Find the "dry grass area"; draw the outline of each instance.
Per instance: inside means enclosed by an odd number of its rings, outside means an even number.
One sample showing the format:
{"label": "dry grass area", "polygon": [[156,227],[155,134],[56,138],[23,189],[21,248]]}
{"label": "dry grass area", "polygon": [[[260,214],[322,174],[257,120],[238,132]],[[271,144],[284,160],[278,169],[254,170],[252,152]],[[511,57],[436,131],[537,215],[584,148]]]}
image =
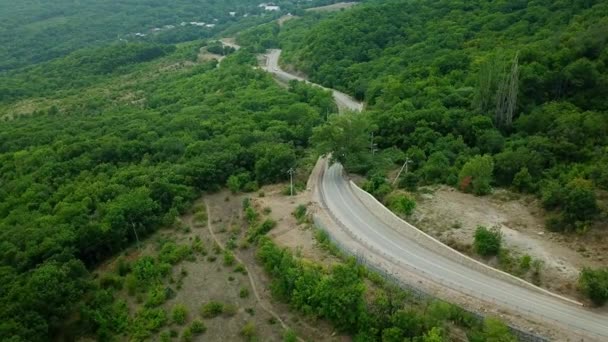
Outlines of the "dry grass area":
{"label": "dry grass area", "polygon": [[323,12],[330,12],[337,11],[350,8],[359,3],[357,2],[342,2],[333,4],[330,5],[317,7],[306,9],[306,11]]}
{"label": "dry grass area", "polygon": [[294,210],[300,205],[309,206],[310,196],[309,192],[302,192],[292,197],[286,196],[281,193],[286,185],[272,185],[264,188],[264,197],[259,197],[254,199],[254,203],[262,208],[271,208],[271,212],[268,216],[277,221],[277,227],[268,234],[278,245],[291,249],[299,256],[309,260],[327,265],[331,265],[338,261],[338,260],[319,247],[316,242],[313,228],[305,224],[299,224],[293,214]]}
{"label": "dry grass area", "polygon": [[279,25],[280,26],[281,26],[286,22],[293,19],[298,18],[299,17],[289,14],[288,14],[279,18],[277,21]]}
{"label": "dry grass area", "polygon": [[[292,197],[286,196],[280,193],[286,185],[274,185],[263,188],[258,194],[252,194],[233,196],[227,190],[205,197],[209,207],[209,214],[212,221],[212,227],[221,243],[225,243],[236,234],[239,247],[233,252],[241,260],[249,272],[260,298],[259,304],[273,311],[289,328],[294,330],[300,337],[307,341],[340,341],[344,338],[336,334],[332,327],[328,323],[301,316],[296,312],[290,311],[289,306],[273,299],[270,290],[271,280],[255,259],[255,246],[244,248],[246,222],[243,217],[242,200],[246,197],[250,198],[253,206],[262,215],[262,219],[269,218],[277,221],[277,226],[267,234],[279,245],[292,249],[298,255],[318,261],[328,262],[334,259],[316,245],[312,230],[302,225],[298,225],[292,213],[298,205],[307,203],[310,194],[306,193]],[[260,341],[275,341],[270,337],[264,338],[260,335]],[[236,227],[241,227],[237,234]]]}
{"label": "dry grass area", "polygon": [[[184,329],[195,319],[202,320],[207,329],[202,335],[194,336],[194,340],[231,341],[248,340],[241,332],[247,324],[254,327],[255,337],[262,341],[281,341],[284,333],[283,328],[274,320],[272,316],[264,311],[255,297],[247,273],[238,271],[238,263],[227,265],[223,259],[223,253],[214,247],[214,242],[206,224],[197,223],[191,214],[182,217],[182,226],[190,229],[165,229],[155,234],[142,243],[141,250],[134,249],[126,255],[126,259],[132,261],[145,255],[156,256],[158,252],[158,242],[170,239],[181,245],[190,245],[197,235],[201,240],[207,252],[206,256],[197,255],[193,260],[185,260],[173,267],[172,275],[165,285],[175,291],[175,296],[160,306],[169,314],[175,305],[184,305],[188,312],[185,324],[181,325],[173,323],[163,329],[153,337],[156,341],[162,331],[175,331],[177,336],[181,336]],[[203,305],[212,301],[222,303],[229,311],[212,318],[202,318],[200,312]],[[135,312],[144,305],[124,290],[118,295],[127,301],[131,313]],[[108,264],[99,269],[97,273],[103,273],[107,269],[114,269],[114,265]],[[176,285],[175,279],[179,279],[180,285]]]}
{"label": "dry grass area", "polygon": [[[271,218],[277,221],[277,226],[268,234],[277,244],[289,248],[302,257],[329,264],[336,259],[316,245],[313,231],[305,225],[299,225],[292,213],[298,205],[308,203],[309,193],[290,197],[280,194],[285,185],[275,185],[263,188],[264,198],[258,194],[234,195],[227,191],[205,196],[194,205],[192,212],[182,216],[175,228],[163,229],[143,241],[140,248],[134,248],[123,254],[123,259],[132,262],[144,256],[158,256],[159,246],[168,239],[179,245],[190,245],[198,236],[205,249],[206,255],[195,254],[194,258],[182,261],[173,267],[170,277],[164,281],[164,286],[175,290],[175,295],[160,306],[169,314],[176,305],[184,305],[188,312],[186,322],[182,325],[171,323],[153,336],[157,341],[161,333],[171,331],[179,337],[193,320],[202,320],[207,329],[202,335],[194,336],[194,340],[223,341],[250,341],[241,331],[247,325],[254,327],[255,341],[282,341],[286,328],[292,329],[302,339],[308,341],[341,341],[349,339],[336,333],[329,324],[306,317],[290,310],[289,306],[272,298],[270,288],[271,280],[255,259],[255,246],[246,242],[247,224],[243,216],[242,202],[245,197],[250,197],[253,205],[260,214],[262,219]],[[219,302],[230,308],[231,312],[212,318],[201,318],[201,306],[212,301]],[[128,295],[127,289],[122,289],[117,296],[127,301],[130,313],[134,314],[145,305],[140,298]],[[97,268],[96,275],[101,276],[116,269],[117,258]],[[224,258],[224,249],[232,250],[236,260],[232,265],[226,265]],[[206,205],[208,222],[195,214]]]}
{"label": "dry grass area", "polygon": [[208,52],[206,47],[202,47],[199,51],[198,57],[197,59],[199,63],[206,62],[213,60],[221,61],[226,57],[218,54],[215,54]]}
{"label": "dry grass area", "polygon": [[[534,259],[542,260],[543,264],[540,281],[540,285],[550,290],[569,296],[581,299],[575,285],[580,270],[584,267],[606,266],[607,261],[605,257],[608,247],[602,233],[595,230],[584,235],[552,233],[544,229],[544,212],[535,198],[516,194],[503,190],[497,190],[492,196],[478,197],[443,186],[424,190],[418,197],[418,205],[415,213],[411,220],[416,226],[444,242],[474,257],[471,247],[475,230],[478,225],[501,228],[504,244],[515,256],[529,255]],[[487,260],[477,257],[477,259],[493,266],[498,266],[496,258]]]}

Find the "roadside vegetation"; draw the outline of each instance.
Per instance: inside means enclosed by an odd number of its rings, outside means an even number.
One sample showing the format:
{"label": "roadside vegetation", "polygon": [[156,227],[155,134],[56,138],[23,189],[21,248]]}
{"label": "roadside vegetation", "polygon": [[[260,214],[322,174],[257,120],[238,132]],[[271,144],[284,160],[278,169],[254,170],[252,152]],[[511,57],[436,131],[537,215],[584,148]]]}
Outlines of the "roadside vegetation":
{"label": "roadside vegetation", "polygon": [[593,303],[600,306],[604,304],[608,301],[608,268],[604,268],[600,269],[584,269],[581,273],[579,281],[579,285],[582,291],[591,299]]}
{"label": "roadside vegetation", "polygon": [[[429,3],[425,1],[394,0],[381,3],[370,3],[321,19],[312,15],[299,21],[286,22],[280,32],[268,31],[283,49],[283,64],[302,71],[314,82],[343,91],[366,103],[364,113],[330,118],[325,124],[315,129],[312,140],[321,154],[332,153],[333,160],[342,163],[348,171],[366,176],[368,181],[366,189],[387,204],[395,171],[408,161],[408,172],[401,173],[396,185],[413,192],[419,186],[443,184],[480,196],[490,194],[495,186],[535,195],[547,212],[546,229],[566,234],[584,234],[592,229],[602,229],[608,217],[605,193],[608,189],[607,133],[606,116],[608,91],[606,43],[602,33],[607,29],[608,4],[599,0],[584,3],[516,2]],[[505,268],[514,269],[519,262],[500,252]]]}
{"label": "roadside vegetation", "polygon": [[354,259],[344,255],[329,241],[326,234],[318,229],[317,238],[320,244],[329,252],[339,257],[341,261],[328,269],[317,264],[302,260],[286,249],[282,249],[269,239],[265,237],[259,240],[256,254],[272,278],[272,295],[288,303],[297,310],[308,316],[329,320],[339,330],[353,335],[356,341],[399,341],[405,339],[428,342],[433,341],[449,341],[451,329],[464,329],[470,341],[486,341],[490,338],[502,341],[516,341],[505,324],[491,317],[481,321],[475,316],[453,305],[443,302],[416,298],[406,291],[401,290],[381,276],[357,264]]}

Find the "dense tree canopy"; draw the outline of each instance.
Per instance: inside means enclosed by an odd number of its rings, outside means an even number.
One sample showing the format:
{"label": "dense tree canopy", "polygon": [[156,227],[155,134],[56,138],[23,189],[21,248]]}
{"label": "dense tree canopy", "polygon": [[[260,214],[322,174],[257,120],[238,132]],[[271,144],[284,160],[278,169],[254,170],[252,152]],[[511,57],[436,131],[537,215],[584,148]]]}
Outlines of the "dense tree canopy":
{"label": "dense tree canopy", "polygon": [[[243,52],[234,54],[223,61],[220,68],[213,62],[159,75],[153,82],[143,70],[159,68],[157,62],[130,56],[144,56],[150,47],[167,55],[176,49],[171,47],[139,45],[85,51],[52,63],[62,65],[74,64],[75,69],[57,70],[58,84],[47,88],[56,90],[73,73],[79,72],[84,78],[95,76],[105,61],[119,69],[104,76],[114,83],[126,72],[131,72],[130,91],[144,95],[144,102],[123,101],[118,104],[103,100],[96,108],[58,106],[0,123],[0,272],[2,279],[0,295],[0,336],[29,341],[47,339],[86,290],[87,269],[164,225],[169,225],[201,191],[217,189],[225,184],[230,175],[248,174],[248,180],[261,184],[287,179],[287,169],[294,166],[308,144],[313,128],[324,120],[324,114],[335,110],[330,93],[298,84],[284,91],[269,76],[250,67],[254,57]],[[46,72],[36,67],[21,74],[23,78]],[[43,95],[45,90],[30,88],[31,93]],[[100,59],[94,57],[97,51],[109,52]],[[55,82],[51,77],[41,77],[46,81]],[[169,63],[176,56],[164,57]],[[87,98],[77,100],[86,103]]]}
{"label": "dense tree canopy", "polygon": [[[283,13],[295,12],[304,7],[311,7],[336,2],[332,0],[299,1],[295,0],[278,0],[272,1],[281,7],[281,13],[266,12],[258,6],[261,1],[255,0],[200,0],[196,1],[184,0],[165,1],[151,0],[110,0],[106,1],[86,0],[81,1],[59,0],[41,2],[29,0],[23,1],[0,0],[0,72],[61,57],[70,52],[95,44],[106,43],[120,39],[127,40],[145,40],[172,43],[210,37],[224,30],[236,30],[272,20]],[[201,22],[217,25],[214,27],[202,27],[194,25],[181,25],[182,22]],[[135,33],[145,34],[145,37],[135,36]]]}
{"label": "dense tree canopy", "polygon": [[[608,139],[608,41],[604,32],[608,31],[608,4],[603,1],[566,2],[562,1],[415,1],[394,0],[365,4],[324,19],[309,16],[301,21],[288,21],[276,38],[283,49],[283,64],[291,64],[308,74],[311,80],[347,92],[367,103],[366,120],[376,128],[374,141],[380,149],[399,149],[412,159],[411,169],[420,184],[445,183],[479,194],[488,193],[493,185],[541,195],[547,208],[556,212],[549,221],[551,227],[560,230],[586,230],[598,215],[598,192],[608,190]],[[378,167],[360,167],[350,164],[350,170],[376,175]],[[325,128],[325,132],[339,129],[341,123],[335,121],[334,128]],[[370,163],[366,158],[360,158],[362,163]]]}

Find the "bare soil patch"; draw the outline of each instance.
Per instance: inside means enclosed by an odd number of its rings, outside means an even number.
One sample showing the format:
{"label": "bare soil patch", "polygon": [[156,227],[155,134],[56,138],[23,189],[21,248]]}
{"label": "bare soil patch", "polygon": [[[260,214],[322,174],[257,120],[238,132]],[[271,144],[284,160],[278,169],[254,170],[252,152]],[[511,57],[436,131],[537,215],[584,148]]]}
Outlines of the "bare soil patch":
{"label": "bare soil patch", "polygon": [[286,22],[293,19],[298,18],[299,17],[289,14],[288,14],[279,18],[277,21],[279,25],[280,26],[281,26]]}
{"label": "bare soil patch", "polygon": [[[245,237],[247,225],[243,218],[242,202],[245,197],[249,197],[257,211],[262,215],[262,219],[271,218],[277,221],[277,226],[267,234],[279,245],[289,248],[296,253],[302,256],[317,260],[332,260],[321,249],[315,246],[313,232],[310,228],[299,226],[291,214],[297,205],[308,202],[308,192],[291,198],[280,194],[285,185],[275,185],[262,188],[264,198],[255,193],[249,194],[232,195],[229,191],[223,191],[204,197],[209,206],[209,216],[212,221],[212,227],[216,236],[222,243],[226,243],[232,235],[237,234],[240,247],[233,251],[246,267],[254,282],[262,305],[268,308],[279,317],[289,328],[294,330],[298,336],[307,341],[342,341],[344,337],[337,335],[332,327],[328,323],[308,317],[303,317],[299,313],[291,311],[288,305],[277,301],[272,297],[271,288],[271,280],[255,259],[255,246],[241,248]],[[260,333],[260,341],[274,341],[274,339],[262,338]],[[270,212],[263,213],[265,208],[270,208]],[[274,324],[280,329],[280,324]]]}
{"label": "bare soil patch", "polygon": [[198,62],[207,62],[213,60],[221,61],[226,57],[218,54],[215,54],[208,52],[206,47],[202,47],[199,51],[198,58],[197,57]]}
{"label": "bare soil patch", "polygon": [[[258,194],[234,195],[227,191],[222,191],[215,194],[208,195],[196,202],[193,208],[201,208],[207,203],[208,223],[197,220],[194,210],[180,217],[178,227],[160,230],[143,241],[139,248],[134,247],[123,253],[123,259],[132,262],[144,256],[158,256],[161,241],[171,240],[180,245],[191,245],[197,236],[202,240],[207,255],[196,255],[194,259],[183,261],[174,266],[163,285],[174,290],[176,294],[160,306],[169,314],[174,306],[179,304],[187,306],[188,316],[184,325],[170,323],[152,337],[156,341],[162,331],[174,330],[181,336],[183,330],[195,319],[202,320],[207,328],[204,334],[195,336],[194,340],[225,341],[246,341],[240,332],[247,323],[254,325],[257,341],[282,341],[285,327],[292,329],[305,341],[343,341],[344,337],[336,334],[333,328],[328,323],[316,320],[291,311],[288,305],[277,301],[271,295],[271,280],[255,259],[255,246],[244,244],[248,224],[243,219],[242,200],[246,197],[254,197]],[[308,202],[308,194],[303,194],[290,199],[280,193],[281,185],[263,189],[269,193],[267,198],[252,198],[252,203],[264,219],[272,218],[278,221],[277,227],[269,234],[281,245],[312,259],[329,260],[315,244],[312,229],[299,226],[291,214],[296,205]],[[236,308],[235,313],[212,318],[201,318],[200,311],[202,305],[211,301],[216,301]],[[223,249],[234,237],[239,245],[231,251],[237,258],[233,265],[225,265],[222,251],[214,247],[216,238]],[[131,315],[143,307],[142,300],[128,294],[125,288],[117,296],[126,301]],[[101,276],[116,269],[118,257],[100,265],[95,273]],[[268,214],[263,214],[264,207],[279,204]],[[176,280],[185,274],[178,287]],[[240,262],[246,271],[239,271]],[[246,296],[241,295],[243,291],[247,292]]]}
{"label": "bare soil patch", "polygon": [[417,209],[411,220],[416,226],[447,244],[451,245],[492,266],[498,265],[496,260],[485,260],[474,255],[470,250],[476,226],[499,227],[503,235],[503,245],[517,255],[529,254],[532,258],[543,261],[540,286],[559,293],[579,299],[583,299],[576,290],[576,281],[582,267],[595,267],[605,265],[604,255],[608,248],[603,240],[592,231],[585,236],[549,232],[544,227],[544,214],[535,198],[511,193],[505,190],[497,190],[492,196],[478,197],[444,186],[434,188],[428,193],[419,195]]}
{"label": "bare soil patch", "polygon": [[323,12],[330,12],[337,11],[350,8],[358,4],[358,2],[340,2],[342,3],[337,3],[325,6],[316,7],[312,8],[306,9],[306,11]]}
{"label": "bare soil patch", "polygon": [[329,255],[317,245],[314,235],[316,230],[307,224],[299,224],[293,214],[297,206],[302,205],[309,207],[310,203],[310,194],[307,190],[292,197],[283,195],[282,192],[286,185],[271,185],[263,188],[265,196],[256,198],[253,201],[261,208],[271,208],[271,212],[268,216],[277,221],[277,227],[271,231],[268,235],[279,245],[290,249],[299,256],[310,260],[328,265],[332,264],[338,260]]}

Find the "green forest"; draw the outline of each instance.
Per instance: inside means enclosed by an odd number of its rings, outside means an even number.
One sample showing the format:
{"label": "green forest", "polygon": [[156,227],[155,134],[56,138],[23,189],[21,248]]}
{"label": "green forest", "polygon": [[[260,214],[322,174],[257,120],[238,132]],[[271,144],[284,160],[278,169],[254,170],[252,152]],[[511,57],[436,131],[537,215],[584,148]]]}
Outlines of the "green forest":
{"label": "green forest", "polygon": [[[91,0],[73,1],[69,0],[41,1],[26,0],[22,1],[0,0],[0,72],[46,61],[63,56],[73,51],[83,48],[120,40],[142,40],[135,33],[147,34],[146,40],[167,43],[173,43],[211,37],[226,29],[239,29],[271,20],[281,13],[266,13],[258,7],[259,0],[201,0],[197,1],[179,0],[169,2],[156,0],[119,0],[101,1]],[[296,13],[302,8],[328,4],[337,1],[329,0],[317,0],[302,2],[295,0],[276,0],[282,11]],[[191,25],[181,26],[182,21],[188,23],[192,21],[217,24],[212,28],[203,28]],[[165,25],[175,26],[169,29]],[[233,17],[229,12],[236,12]]]}
{"label": "green forest", "polygon": [[339,13],[311,27],[312,17],[286,23],[283,30],[277,32],[268,24],[257,29],[265,39],[252,39],[246,31],[243,41],[251,46],[281,46],[284,50],[282,63],[303,71],[315,82],[347,92],[366,103],[368,111],[351,119],[337,118],[318,132],[318,143],[324,153],[332,151],[345,128],[359,131],[348,133],[356,137],[341,145],[340,157],[351,171],[372,175],[381,171],[385,164],[370,154],[370,134],[374,136],[373,144],[388,156],[391,164],[401,164],[409,157],[411,174],[401,181],[401,187],[444,183],[478,195],[488,194],[494,186],[538,195],[547,210],[553,213],[546,222],[550,230],[583,232],[605,223],[608,182],[608,38],[608,3],[601,1],[566,2],[562,1],[421,1],[393,1],[358,6],[352,10]]}
{"label": "green forest", "polygon": [[[197,65],[177,72],[160,74],[153,81],[134,72],[135,83],[129,90],[145,94],[145,105],[116,104],[106,99],[80,99],[71,107],[55,106],[0,124],[0,235],[1,247],[0,336],[12,336],[14,341],[46,340],[52,336],[60,323],[76,306],[80,298],[88,289],[88,270],[133,243],[137,237],[142,238],[164,225],[170,225],[202,191],[213,190],[223,186],[230,175],[237,174],[253,183],[253,187],[282,180],[288,177],[286,170],[295,165],[307,147],[312,128],[323,120],[322,114],[336,110],[329,93],[299,85],[283,91],[268,75],[252,68],[253,56],[244,52],[231,55],[218,69],[215,62]],[[112,45],[101,53],[88,56],[88,63],[80,69],[67,68],[65,72],[81,72],[85,76],[112,67],[111,56],[116,56],[123,68],[140,60],[129,54],[141,47],[125,47],[124,53],[117,53]],[[160,65],[154,61],[136,66],[142,75],[152,72]],[[166,47],[145,55],[144,61],[175,49]],[[69,65],[81,54],[50,63]],[[61,67],[57,76],[57,89],[67,85],[62,80]],[[31,76],[38,75],[38,70],[33,68]],[[96,102],[96,106],[87,105],[88,101]],[[179,48],[174,54],[184,54]],[[48,76],[47,82],[56,82]]]}
{"label": "green forest", "polygon": [[[265,14],[254,0],[157,1],[57,1],[49,2],[0,0],[0,321],[0,341],[44,341],[56,339],[67,321],[79,317],[86,334],[105,341],[127,332],[135,340],[149,339],[148,322],[168,320],[154,307],[132,321],[123,316],[126,308],[112,297],[112,281],[102,286],[91,276],[96,267],[160,229],[172,225],[202,194],[227,187],[233,191],[256,191],[260,186],[289,180],[288,170],[319,154],[330,153],[350,171],[367,177],[366,189],[381,199],[391,191],[385,175],[409,160],[409,172],[398,179],[398,187],[413,190],[423,185],[446,184],[482,197],[498,187],[537,196],[548,213],[547,228],[557,232],[582,234],[606,225],[608,211],[608,3],[599,0],[571,1],[447,1],[410,0],[368,1],[350,10],[324,14],[305,12],[303,8],[337,2],[280,0],[281,12]],[[328,270],[305,262],[262,236],[272,227],[260,225],[254,233],[260,262],[273,279],[272,294],[302,314],[322,319],[361,341],[444,341],[446,321],[467,330],[470,340],[512,340],[505,325],[495,320],[475,321],[458,307],[433,304],[426,313],[414,312],[395,304],[385,288],[373,299],[366,295],[374,276],[350,260]],[[366,104],[365,112],[339,116],[330,92],[296,82],[281,88],[269,75],[255,68],[257,52],[282,47],[282,64],[305,72],[311,81],[349,93]],[[119,277],[136,277],[141,290],[154,290],[153,285],[176,260],[186,258],[177,246],[168,246],[168,255],[138,260]],[[598,305],[608,301],[608,270],[585,269],[579,287]],[[236,41],[246,47],[219,62],[199,62],[197,58],[203,46],[215,52],[220,46],[209,39],[239,32]],[[417,204],[407,198],[386,197],[389,207],[409,216]],[[217,26],[206,31],[180,22],[216,20]],[[300,17],[281,26],[273,20],[289,12]],[[134,37],[134,32],[146,32],[147,37]]]}

